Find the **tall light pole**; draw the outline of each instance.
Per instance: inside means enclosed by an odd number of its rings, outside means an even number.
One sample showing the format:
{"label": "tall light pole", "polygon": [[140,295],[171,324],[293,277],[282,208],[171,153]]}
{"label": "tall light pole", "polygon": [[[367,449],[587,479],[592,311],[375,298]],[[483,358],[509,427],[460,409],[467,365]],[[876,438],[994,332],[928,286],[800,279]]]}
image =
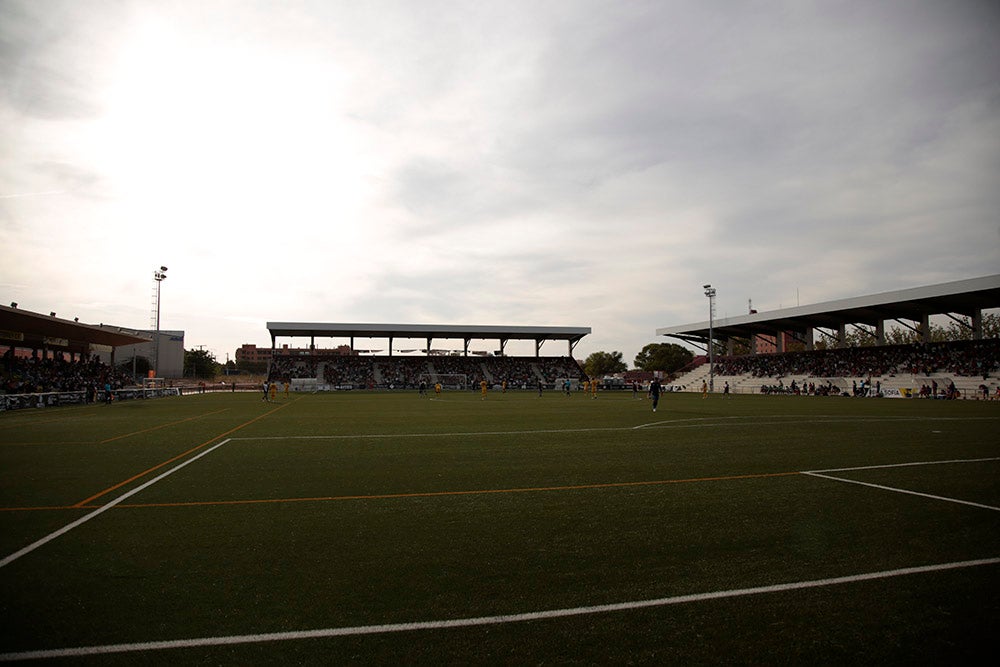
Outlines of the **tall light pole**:
{"label": "tall light pole", "polygon": [[159,368],[158,364],[159,358],[160,336],[160,286],[162,281],[166,279],[166,271],[168,270],[166,266],[161,266],[159,269],[154,271],[154,280],[156,284],[156,305],[155,328],[154,353],[154,375],[159,378]]}
{"label": "tall light pole", "polygon": [[716,294],[716,290],[709,283],[703,286],[705,290],[705,294],[709,299],[710,308],[709,309],[709,335],[708,346],[709,368],[709,393],[714,392],[714,336],[713,332],[714,312],[714,302]]}

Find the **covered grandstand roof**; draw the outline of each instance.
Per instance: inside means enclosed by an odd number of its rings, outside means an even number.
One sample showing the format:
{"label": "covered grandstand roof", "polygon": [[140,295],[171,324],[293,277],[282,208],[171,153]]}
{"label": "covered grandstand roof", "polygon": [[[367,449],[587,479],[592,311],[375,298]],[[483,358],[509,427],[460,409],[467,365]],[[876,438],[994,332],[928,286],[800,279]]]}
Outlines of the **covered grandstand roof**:
{"label": "covered grandstand roof", "polygon": [[110,328],[104,325],[91,325],[6,306],[0,306],[0,345],[39,349],[59,350],[80,353],[89,352],[92,346],[102,346],[110,348],[149,342],[149,337],[141,337],[130,331],[117,328]]}
{"label": "covered grandstand roof", "polygon": [[[890,320],[907,320],[920,321],[926,316],[948,313],[971,315],[978,311],[1000,307],[1000,274],[984,277],[888,292],[773,311],[714,320],[712,324],[713,337],[717,339],[736,338],[749,338],[758,334],[772,335],[781,331],[803,331],[813,328],[837,329],[842,325],[864,323],[875,327],[879,322]],[[656,329],[656,335],[668,336],[704,345],[709,337],[709,320],[696,323]]]}
{"label": "covered grandstand roof", "polygon": [[536,342],[536,351],[542,342],[550,340],[563,340],[569,343],[570,349],[585,336],[591,333],[590,327],[514,326],[463,325],[380,324],[348,323],[310,323],[268,322],[267,326],[272,338],[272,347],[277,337],[342,338],[387,338],[391,340],[396,338],[413,339],[461,339],[467,342],[473,339],[499,340],[502,346],[507,340],[532,340]]}

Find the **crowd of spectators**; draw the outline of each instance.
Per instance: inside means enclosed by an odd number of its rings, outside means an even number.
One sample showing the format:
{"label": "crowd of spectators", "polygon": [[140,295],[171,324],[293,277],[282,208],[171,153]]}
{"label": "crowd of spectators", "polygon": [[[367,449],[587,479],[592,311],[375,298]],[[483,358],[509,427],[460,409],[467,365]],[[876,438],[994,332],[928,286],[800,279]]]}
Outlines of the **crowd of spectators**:
{"label": "crowd of spectators", "polygon": [[325,383],[335,386],[351,386],[357,388],[370,388],[375,385],[374,368],[370,357],[339,355],[324,358],[323,379]]}
{"label": "crowd of spectators", "polygon": [[929,375],[940,371],[968,377],[986,377],[1000,370],[1000,338],[977,341],[956,341],[952,342],[835,349],[724,357],[717,359],[716,370],[717,375],[738,375],[749,374],[755,377],[779,377],[793,375],[806,375],[816,377],[868,377],[898,375]]}
{"label": "crowd of spectators", "polygon": [[469,356],[401,357],[345,355],[317,356],[310,375],[287,375],[292,370],[284,360],[277,358],[272,365],[271,378],[279,381],[287,377],[316,377],[318,364],[322,365],[322,382],[335,386],[350,386],[356,388],[417,388],[421,382],[432,384],[443,376],[465,376],[468,387],[478,387],[478,382],[484,379],[494,384],[505,382],[511,387],[536,387],[539,380],[550,386],[559,378],[582,379],[584,374],[578,363],[570,357],[487,357]]}
{"label": "crowd of spectators", "polygon": [[270,370],[270,377],[272,381],[283,382],[287,382],[292,379],[305,378],[312,378],[316,377],[317,371],[317,361],[315,357],[305,357],[275,356],[272,362]]}
{"label": "crowd of spectators", "polygon": [[38,358],[37,356],[25,357],[17,357],[9,349],[3,356],[2,370],[0,368],[0,391],[6,394],[21,394],[86,391],[95,392],[109,386],[113,389],[118,389],[135,384],[132,376],[103,363],[97,357],[75,360],[68,360],[60,353],[56,353],[55,357]]}

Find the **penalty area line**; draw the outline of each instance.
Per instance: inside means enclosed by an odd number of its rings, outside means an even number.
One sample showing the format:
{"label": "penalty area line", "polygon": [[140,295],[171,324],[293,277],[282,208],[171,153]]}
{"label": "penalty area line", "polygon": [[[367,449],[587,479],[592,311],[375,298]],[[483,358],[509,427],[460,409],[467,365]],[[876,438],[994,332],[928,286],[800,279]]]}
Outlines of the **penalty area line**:
{"label": "penalty area line", "polygon": [[294,631],[131,643],[17,652],[0,654],[0,662],[163,650],[353,636],[485,626],[623,611],[816,588],[921,574],[1000,564],[1000,558],[981,559],[904,568],[838,577],[757,587],[676,596],[656,599],[492,616]]}

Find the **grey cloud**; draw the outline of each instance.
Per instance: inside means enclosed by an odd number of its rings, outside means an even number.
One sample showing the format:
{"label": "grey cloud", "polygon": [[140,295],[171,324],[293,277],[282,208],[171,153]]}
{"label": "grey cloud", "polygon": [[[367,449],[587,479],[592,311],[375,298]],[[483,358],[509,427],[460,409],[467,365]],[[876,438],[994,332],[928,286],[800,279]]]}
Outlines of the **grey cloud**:
{"label": "grey cloud", "polygon": [[99,12],[91,5],[71,1],[35,2],[20,2],[11,0],[0,5],[0,78],[4,83],[0,91],[4,103],[25,116],[49,119],[75,119],[95,116],[99,110],[94,94],[99,63],[108,55],[103,51],[109,35],[116,36],[122,28],[118,13],[127,4],[118,2],[101,3]]}

